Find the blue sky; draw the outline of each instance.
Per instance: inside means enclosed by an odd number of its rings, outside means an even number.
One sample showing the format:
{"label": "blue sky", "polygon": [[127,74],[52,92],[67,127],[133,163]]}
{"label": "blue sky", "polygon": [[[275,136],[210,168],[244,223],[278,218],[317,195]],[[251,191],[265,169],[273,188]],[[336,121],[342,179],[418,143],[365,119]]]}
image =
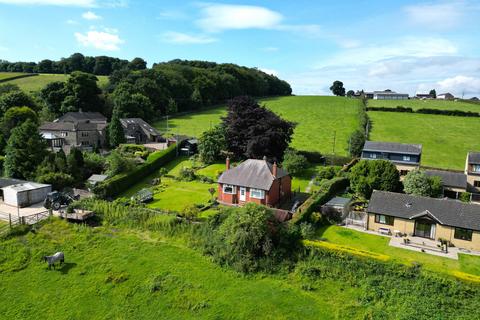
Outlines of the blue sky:
{"label": "blue sky", "polygon": [[107,55],[130,59],[140,55],[150,64],[177,58],[229,62],[262,69],[290,82],[296,94],[327,94],[329,85],[335,80],[342,80],[347,89],[379,90],[388,88],[412,94],[434,88],[442,92],[448,91],[457,95],[480,96],[480,1],[301,1],[230,1],[214,2],[180,1],[88,0],[0,0],[0,58],[12,61],[38,61],[45,58],[56,59],[78,52],[88,55]]}

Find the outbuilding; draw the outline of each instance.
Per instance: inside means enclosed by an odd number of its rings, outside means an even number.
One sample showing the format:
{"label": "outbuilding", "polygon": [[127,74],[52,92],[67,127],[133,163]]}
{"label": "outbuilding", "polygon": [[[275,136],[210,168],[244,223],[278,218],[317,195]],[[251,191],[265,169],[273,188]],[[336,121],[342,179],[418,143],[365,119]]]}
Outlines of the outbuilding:
{"label": "outbuilding", "polygon": [[17,184],[10,185],[2,188],[4,201],[5,204],[17,207],[27,207],[40,202],[44,201],[47,195],[52,189],[51,185],[47,184],[41,184],[39,183],[26,181],[21,183]]}

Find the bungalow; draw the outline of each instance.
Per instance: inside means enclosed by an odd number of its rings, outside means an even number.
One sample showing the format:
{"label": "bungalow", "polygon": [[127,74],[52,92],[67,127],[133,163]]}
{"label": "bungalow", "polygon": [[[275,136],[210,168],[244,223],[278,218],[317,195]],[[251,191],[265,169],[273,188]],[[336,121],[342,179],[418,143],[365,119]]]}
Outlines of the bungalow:
{"label": "bungalow", "polygon": [[480,250],[480,204],[465,203],[455,200],[423,197],[404,194],[380,191],[374,191],[370,200],[367,211],[368,215],[367,226],[368,230],[383,232],[386,230],[390,232],[399,232],[414,236],[436,240],[445,239],[457,247],[472,250]]}
{"label": "bungalow", "polygon": [[459,198],[460,193],[463,193],[467,191],[467,177],[465,173],[461,172],[441,170],[432,170],[430,169],[425,171],[425,174],[429,176],[436,176],[442,178],[443,192],[444,196],[455,199]]}
{"label": "bungalow", "polygon": [[374,91],[373,94],[373,99],[376,100],[407,100],[409,97],[409,95],[405,93],[398,93],[390,90],[386,90],[384,91]]}
{"label": "bungalow", "polygon": [[474,193],[480,193],[480,152],[468,152],[466,160],[465,173],[467,176],[467,191]]}
{"label": "bungalow", "polygon": [[443,94],[438,94],[436,98],[438,99],[447,100],[453,100],[454,98],[454,96],[450,93],[441,93]]}
{"label": "bungalow", "polygon": [[361,157],[362,159],[371,160],[389,160],[395,164],[401,175],[405,175],[410,171],[419,167],[421,159],[422,149],[422,145],[418,144],[406,144],[387,142],[382,142],[366,141],[364,145]]}
{"label": "bungalow", "polygon": [[282,200],[287,199],[291,196],[291,177],[286,170],[278,167],[276,163],[271,164],[264,158],[263,160],[249,159],[243,162],[236,167],[230,169],[230,159],[226,158],[226,171],[218,178],[218,202],[229,205],[242,205],[248,202],[252,202],[269,206],[276,207]]}

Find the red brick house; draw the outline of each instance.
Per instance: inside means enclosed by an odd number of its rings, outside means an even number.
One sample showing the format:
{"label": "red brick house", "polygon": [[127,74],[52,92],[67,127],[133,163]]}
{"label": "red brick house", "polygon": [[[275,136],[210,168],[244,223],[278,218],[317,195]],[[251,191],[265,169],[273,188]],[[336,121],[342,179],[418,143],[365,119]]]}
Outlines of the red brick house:
{"label": "red brick house", "polygon": [[232,205],[242,205],[248,202],[252,202],[265,205],[272,207],[276,207],[282,200],[287,199],[291,196],[291,176],[284,169],[277,167],[276,163],[272,164],[265,160],[248,159],[236,167],[230,169],[230,161],[227,157],[226,164],[226,171],[218,178],[218,201],[223,204]]}

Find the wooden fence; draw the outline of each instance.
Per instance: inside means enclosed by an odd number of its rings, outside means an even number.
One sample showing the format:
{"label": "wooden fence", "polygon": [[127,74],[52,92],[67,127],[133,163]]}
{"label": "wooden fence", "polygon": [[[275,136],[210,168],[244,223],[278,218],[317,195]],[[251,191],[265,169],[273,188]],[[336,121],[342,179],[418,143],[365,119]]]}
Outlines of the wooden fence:
{"label": "wooden fence", "polygon": [[13,227],[24,224],[33,225],[49,217],[50,215],[49,211],[44,211],[37,213],[26,216],[21,216],[19,217],[15,215],[0,212],[0,220],[7,222],[7,224],[0,225],[0,236],[2,236],[10,231]]}

